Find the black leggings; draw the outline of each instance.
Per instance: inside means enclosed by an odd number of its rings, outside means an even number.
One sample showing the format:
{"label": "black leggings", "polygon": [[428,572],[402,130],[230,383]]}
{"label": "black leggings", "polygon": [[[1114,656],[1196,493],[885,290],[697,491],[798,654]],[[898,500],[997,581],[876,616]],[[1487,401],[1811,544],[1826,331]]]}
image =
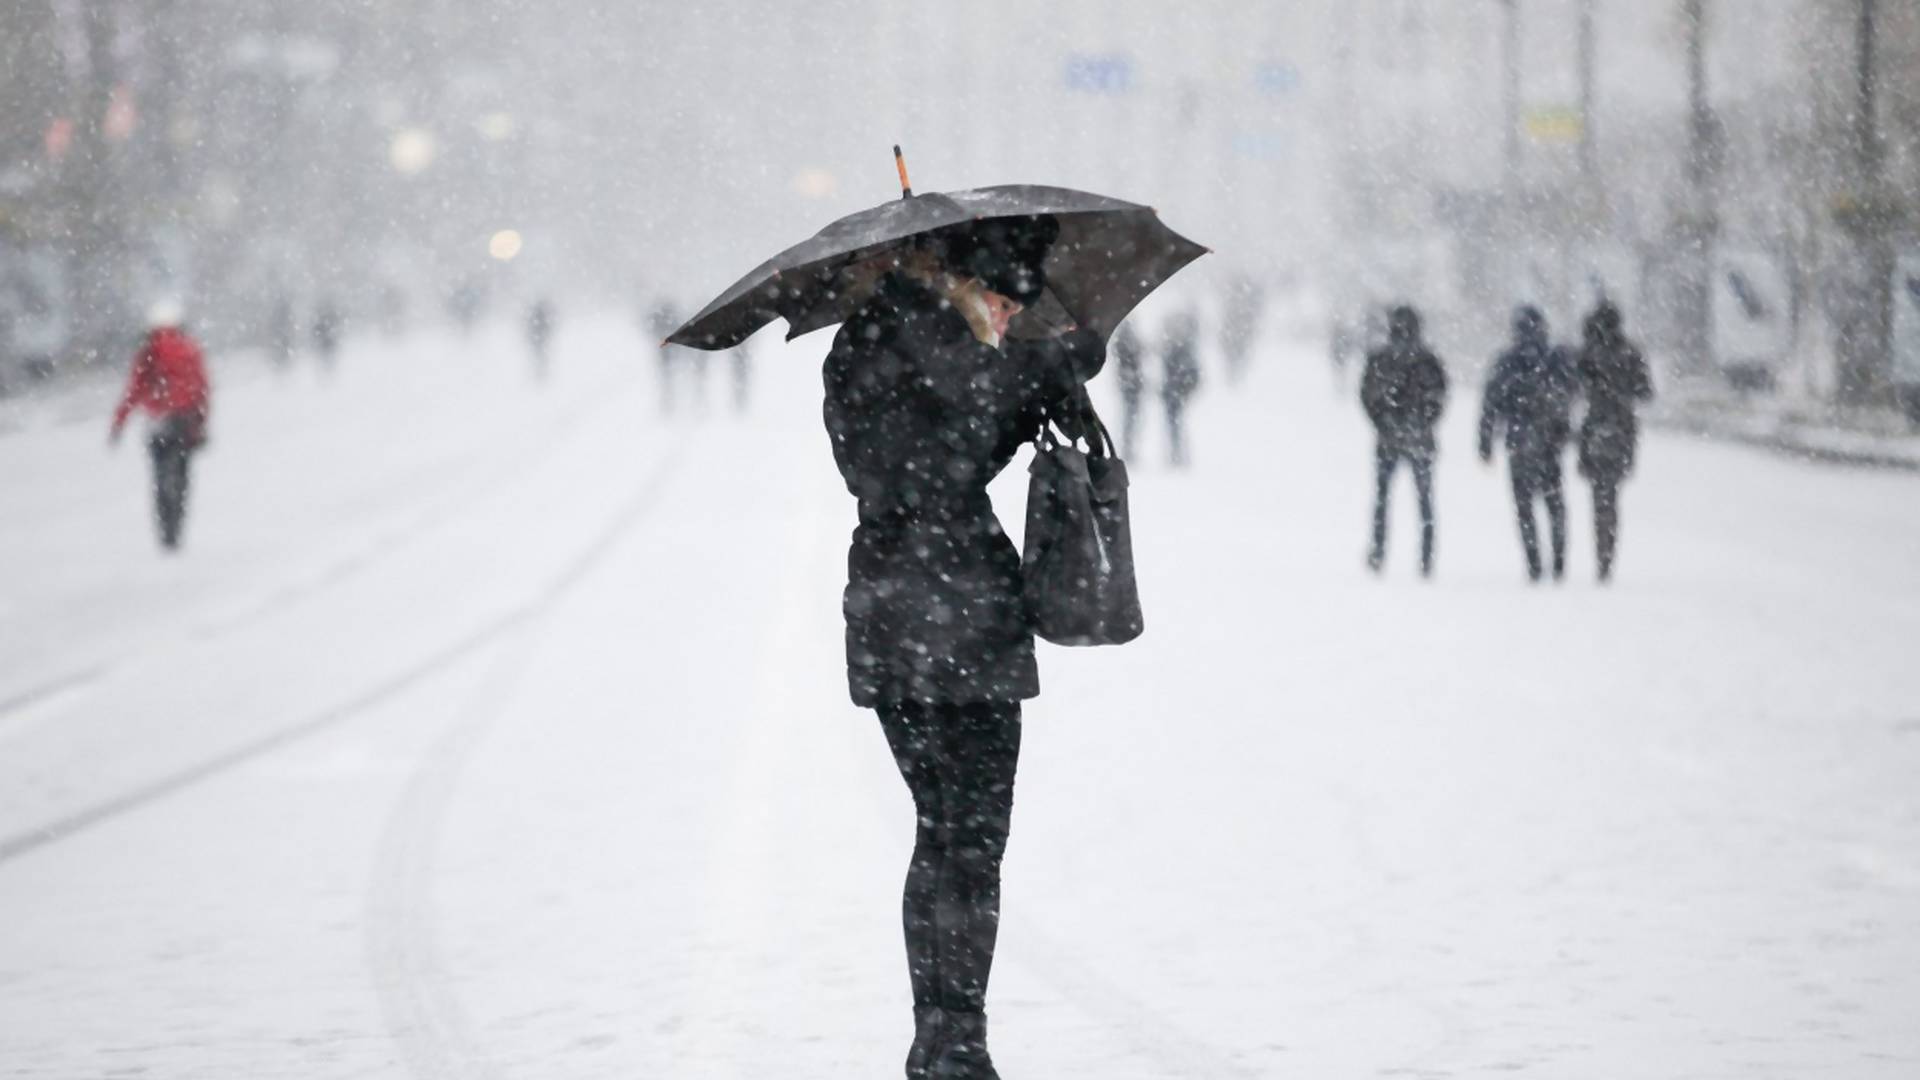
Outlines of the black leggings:
{"label": "black leggings", "polygon": [[1610,579],[1618,540],[1619,526],[1618,496],[1620,479],[1613,476],[1596,476],[1590,478],[1592,483],[1596,537],[1596,550],[1600,574],[1603,579]]}
{"label": "black leggings", "polygon": [[1549,524],[1553,571],[1557,577],[1564,571],[1566,541],[1566,517],[1561,466],[1556,459],[1536,460],[1515,456],[1510,459],[1510,475],[1521,539],[1530,575],[1536,578],[1543,572],[1533,503],[1537,497],[1545,502]]}
{"label": "black leggings", "polygon": [[168,417],[159,424],[149,441],[149,449],[153,462],[153,482],[155,501],[155,517],[162,544],[169,548],[177,547],[183,524],[189,485],[189,463],[193,448],[190,419],[180,415]]}
{"label": "black leggings", "polygon": [[965,1012],[982,1012],[998,930],[1001,864],[1007,842],[1021,732],[1020,707],[1016,701],[962,705],[888,704],[877,710],[897,763],[914,799],[917,816],[916,842],[903,896],[903,922],[915,1005]]}

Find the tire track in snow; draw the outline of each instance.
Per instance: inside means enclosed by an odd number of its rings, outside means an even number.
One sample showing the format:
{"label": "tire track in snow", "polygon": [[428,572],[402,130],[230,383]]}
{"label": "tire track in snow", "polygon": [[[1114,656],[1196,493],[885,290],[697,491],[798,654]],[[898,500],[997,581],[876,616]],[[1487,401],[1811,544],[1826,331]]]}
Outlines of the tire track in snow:
{"label": "tire track in snow", "polygon": [[425,683],[509,633],[545,614],[580,582],[651,509],[665,483],[678,468],[686,450],[682,440],[653,469],[590,544],[529,599],[477,627],[473,631],[339,703],[312,716],[56,820],[0,840],[0,865],[163,799],[223,773],[354,718]]}
{"label": "tire track in snow", "polygon": [[494,642],[495,656],[458,720],[434,742],[412,774],[381,834],[368,893],[364,937],[366,954],[381,1012],[410,1073],[428,1080],[494,1080],[499,1074],[479,1048],[468,1014],[449,987],[431,909],[432,886],[438,866],[438,848],[452,796],[469,761],[495,725],[523,674],[540,627],[527,621]]}
{"label": "tire track in snow", "polygon": [[592,544],[555,577],[524,617],[495,638],[496,656],[475,690],[474,702],[432,746],[416,768],[382,832],[368,896],[364,946],[382,1013],[410,1073],[425,1080],[495,1080],[503,1074],[479,1046],[471,1018],[449,985],[434,923],[431,901],[440,841],[451,803],[466,768],[497,723],[525,671],[545,624],[546,617],[594,571],[655,505],[666,478],[677,469],[682,443]]}

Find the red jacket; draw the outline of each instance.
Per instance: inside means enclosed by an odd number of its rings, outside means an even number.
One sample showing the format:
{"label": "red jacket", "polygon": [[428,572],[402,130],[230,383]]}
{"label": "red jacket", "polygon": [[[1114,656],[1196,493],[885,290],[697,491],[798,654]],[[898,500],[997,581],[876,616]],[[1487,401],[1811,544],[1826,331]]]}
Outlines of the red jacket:
{"label": "red jacket", "polygon": [[183,331],[177,328],[162,327],[153,330],[136,356],[127,388],[114,414],[112,429],[117,435],[135,407],[154,415],[163,416],[181,412],[192,412],[203,424],[209,412],[210,386],[200,347]]}

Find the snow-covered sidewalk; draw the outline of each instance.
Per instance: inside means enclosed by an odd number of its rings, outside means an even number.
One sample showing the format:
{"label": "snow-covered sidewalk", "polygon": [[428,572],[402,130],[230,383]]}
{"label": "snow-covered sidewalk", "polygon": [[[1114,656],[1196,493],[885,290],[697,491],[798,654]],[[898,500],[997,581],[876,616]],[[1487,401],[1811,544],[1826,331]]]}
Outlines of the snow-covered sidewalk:
{"label": "snow-covered sidewalk", "polygon": [[1920,432],[1913,431],[1900,416],[1884,411],[1855,415],[1812,409],[1797,404],[1765,401],[1745,402],[1710,398],[1658,403],[1649,416],[1655,427],[1768,449],[1813,462],[1920,471]]}

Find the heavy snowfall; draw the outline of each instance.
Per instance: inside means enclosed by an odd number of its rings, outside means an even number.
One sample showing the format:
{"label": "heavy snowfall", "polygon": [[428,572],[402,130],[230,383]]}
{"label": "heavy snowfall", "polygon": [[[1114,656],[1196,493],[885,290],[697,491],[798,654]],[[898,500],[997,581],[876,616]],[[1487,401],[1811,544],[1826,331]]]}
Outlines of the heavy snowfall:
{"label": "heavy snowfall", "polygon": [[[1292,1077],[1912,1080],[1920,1066],[1920,8],[1892,0],[1192,0],[595,4],[3,0],[0,37],[0,1077],[867,1079],[933,1080],[1245,1080]],[[1105,342],[1085,280],[1143,294],[1086,389],[1122,448],[1143,635],[1118,646],[1037,645],[1041,696],[1019,702],[1011,816],[918,807],[875,710],[850,701],[849,624],[874,595],[922,618],[855,628],[907,657],[953,610],[895,586],[907,561],[955,591],[977,586],[970,543],[1015,559],[1027,537],[1032,421],[1075,400],[1054,383],[983,421],[1007,359]],[[1108,207],[1127,243],[1088,244],[1101,211],[985,214],[792,266],[700,316],[741,274],[837,221],[930,215],[940,193],[1012,184]],[[964,779],[960,728],[1016,706],[998,698],[923,702],[941,791],[992,806],[1005,786]],[[934,846],[936,1001],[904,954],[902,880]],[[1542,516],[1531,572],[1515,520],[1515,476],[1566,495],[1564,567]],[[967,525],[993,423],[1021,449],[987,489],[999,526]],[[800,311],[754,307],[811,287],[848,309],[789,340]],[[953,990],[985,927],[992,981]],[[1596,496],[1618,499],[1617,554],[1607,563]],[[1423,567],[1417,484],[1431,479],[1433,550]],[[1382,549],[1371,546],[1382,463],[1393,469]]]}

